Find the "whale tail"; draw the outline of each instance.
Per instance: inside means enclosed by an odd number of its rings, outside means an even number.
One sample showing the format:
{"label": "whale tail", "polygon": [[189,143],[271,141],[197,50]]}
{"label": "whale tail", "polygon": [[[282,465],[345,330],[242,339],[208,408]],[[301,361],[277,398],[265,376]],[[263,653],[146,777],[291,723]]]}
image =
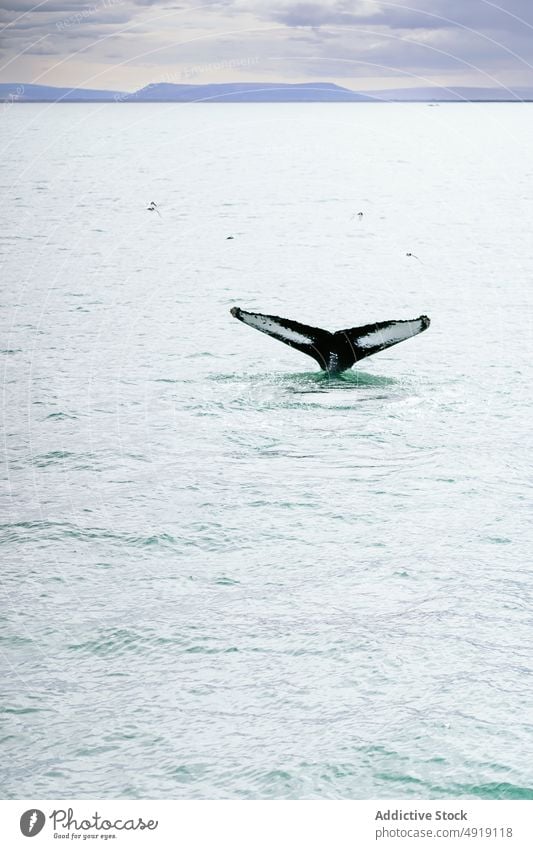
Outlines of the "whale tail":
{"label": "whale tail", "polygon": [[430,319],[424,315],[412,320],[394,320],[381,322],[340,330],[333,333],[284,318],[246,311],[234,306],[230,313],[236,318],[248,325],[277,339],[294,348],[314,358],[322,369],[331,373],[339,373],[353,366],[356,362],[405,340],[426,330],[430,324]]}

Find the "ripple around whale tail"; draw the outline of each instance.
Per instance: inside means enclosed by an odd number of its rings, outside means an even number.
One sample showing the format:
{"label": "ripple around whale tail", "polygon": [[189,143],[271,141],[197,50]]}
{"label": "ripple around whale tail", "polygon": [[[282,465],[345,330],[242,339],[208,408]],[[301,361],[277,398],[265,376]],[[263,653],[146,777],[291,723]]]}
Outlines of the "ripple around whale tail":
{"label": "ripple around whale tail", "polygon": [[385,386],[397,384],[397,380],[385,375],[379,375],[357,370],[348,370],[341,373],[321,373],[319,376],[322,382],[329,383],[333,388],[337,386],[345,388],[350,387],[356,388],[359,386]]}

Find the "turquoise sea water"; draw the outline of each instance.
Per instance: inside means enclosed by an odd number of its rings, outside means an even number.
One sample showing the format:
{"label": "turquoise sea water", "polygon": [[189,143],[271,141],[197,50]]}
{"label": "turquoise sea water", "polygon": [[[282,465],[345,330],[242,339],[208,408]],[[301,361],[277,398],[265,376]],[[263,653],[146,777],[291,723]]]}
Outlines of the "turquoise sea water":
{"label": "turquoise sea water", "polygon": [[[531,314],[533,175],[528,140],[533,129],[533,108],[528,105],[202,105],[0,105],[0,209],[3,453],[0,539],[2,607],[0,618],[2,677],[0,749],[3,795],[8,798],[533,798],[531,559]],[[364,362],[359,368],[331,381],[315,371],[314,361],[231,319],[232,305],[278,314],[332,330],[383,319],[431,315],[430,331]],[[145,210],[151,199],[159,203],[160,217]]]}

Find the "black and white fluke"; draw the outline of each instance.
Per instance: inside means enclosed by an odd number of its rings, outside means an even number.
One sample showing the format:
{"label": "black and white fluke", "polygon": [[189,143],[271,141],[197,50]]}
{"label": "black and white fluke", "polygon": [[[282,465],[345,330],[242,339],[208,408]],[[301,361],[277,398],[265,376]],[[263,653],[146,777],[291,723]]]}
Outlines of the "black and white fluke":
{"label": "black and white fluke", "polygon": [[430,326],[430,319],[424,315],[412,320],[395,320],[379,322],[337,331],[333,333],[319,328],[312,327],[281,317],[245,311],[237,307],[232,307],[231,315],[248,325],[281,341],[314,358],[322,369],[330,373],[339,373],[350,368],[359,361],[422,332]]}

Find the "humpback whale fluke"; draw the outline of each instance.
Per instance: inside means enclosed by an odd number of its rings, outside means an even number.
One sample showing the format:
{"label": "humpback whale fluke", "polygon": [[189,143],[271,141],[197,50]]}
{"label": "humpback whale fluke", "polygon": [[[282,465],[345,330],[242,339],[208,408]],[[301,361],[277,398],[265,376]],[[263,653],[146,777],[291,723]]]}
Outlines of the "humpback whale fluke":
{"label": "humpback whale fluke", "polygon": [[351,367],[358,361],[418,334],[427,329],[430,324],[430,319],[424,315],[412,320],[391,320],[340,330],[333,333],[319,328],[309,326],[281,317],[245,311],[238,307],[232,307],[231,314],[236,318],[254,328],[261,331],[314,358],[322,369],[331,373],[339,373]]}

